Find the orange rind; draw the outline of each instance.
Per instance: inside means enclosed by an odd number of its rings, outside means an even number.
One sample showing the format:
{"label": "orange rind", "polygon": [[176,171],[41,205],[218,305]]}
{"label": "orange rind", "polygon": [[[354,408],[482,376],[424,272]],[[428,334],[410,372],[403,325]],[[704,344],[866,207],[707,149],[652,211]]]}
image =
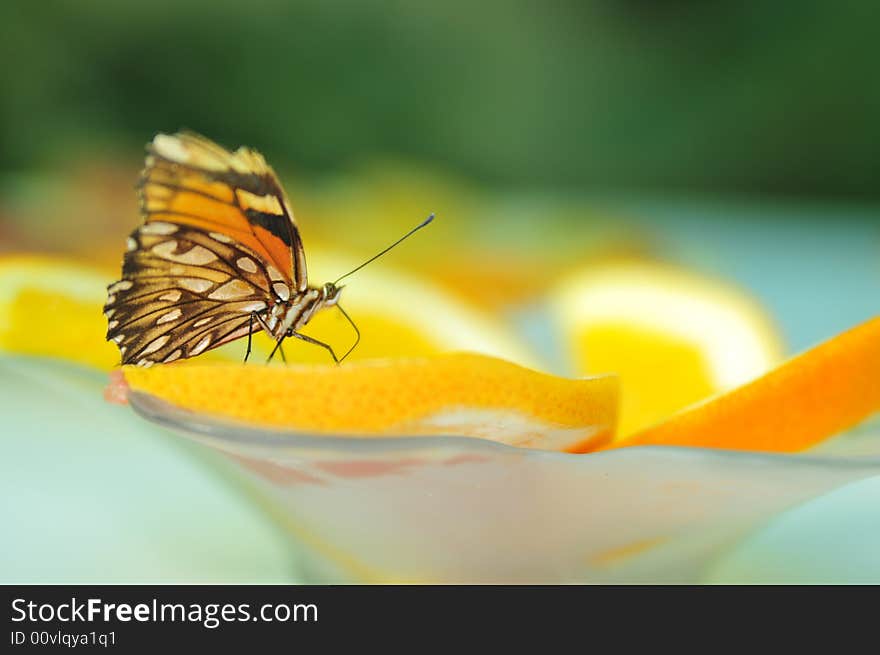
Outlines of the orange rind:
{"label": "orange rind", "polygon": [[880,318],[874,318],[795,357],[759,379],[688,409],[609,446],[610,448],[653,445],[684,446],[774,452],[795,452],[804,450],[855,425],[880,409]]}
{"label": "orange rind", "polygon": [[[340,367],[303,361],[289,351],[290,366],[237,363],[243,344],[231,344],[203,358],[147,369],[123,368],[116,378],[128,386],[110,385],[115,399],[129,388],[191,411],[219,416],[234,422],[280,430],[358,436],[470,436],[518,446],[580,453],[625,446],[664,445],[776,452],[799,452],[847,429],[880,409],[880,317],[855,328],[773,369],[772,363],[780,347],[762,314],[742,298],[703,287],[695,306],[687,304],[682,294],[699,286],[681,286],[681,275],[654,275],[650,284],[644,269],[621,277],[620,271],[558,296],[556,300],[593,300],[567,326],[586,326],[618,355],[638,345],[640,357],[616,367],[610,359],[604,369],[621,374],[624,394],[623,413],[626,427],[626,394],[636,382],[644,393],[683,385],[689,395],[697,389],[710,398],[675,412],[686,396],[665,397],[669,412],[611,442],[617,430],[619,393],[617,375],[574,380],[541,374],[520,365],[531,365],[530,353],[501,326],[431,285],[388,272],[365,271],[346,308],[360,319],[362,332],[375,336]],[[0,259],[0,351],[55,357],[110,370],[119,359],[115,347],[103,341],[105,326],[100,311],[110,273],[49,257],[21,256]],[[611,303],[606,292],[634,286],[637,280],[674,292],[657,294],[657,306],[699,308],[678,313],[702,318],[704,325],[724,325],[706,338],[684,339],[685,352],[716,367],[708,385],[684,384],[681,370],[653,370],[641,379],[632,372],[672,345],[645,339],[646,320],[622,320],[651,308],[645,303],[625,302],[626,294]],[[733,353],[751,353],[751,369],[739,373],[753,380],[718,394],[718,388],[733,385],[733,370],[721,367],[724,348]],[[332,340],[350,339],[349,326],[329,313],[313,327],[327,329]],[[342,257],[322,252],[319,263],[337,272],[350,263]],[[679,367],[694,361],[683,354],[672,362]],[[480,351],[486,354],[441,354],[449,350]],[[305,358],[325,355],[321,349],[305,350]],[[760,367],[771,371],[757,378]]]}
{"label": "orange rind", "polygon": [[143,368],[122,367],[125,382],[132,391],[149,394],[180,408],[249,425],[314,434],[337,434],[353,436],[463,436],[487,439],[515,446],[572,452],[588,451],[609,440],[614,432],[618,400],[616,377],[610,376],[573,380],[543,374],[493,357],[463,353],[421,358],[353,362],[342,365],[302,365],[278,366],[184,363]]}

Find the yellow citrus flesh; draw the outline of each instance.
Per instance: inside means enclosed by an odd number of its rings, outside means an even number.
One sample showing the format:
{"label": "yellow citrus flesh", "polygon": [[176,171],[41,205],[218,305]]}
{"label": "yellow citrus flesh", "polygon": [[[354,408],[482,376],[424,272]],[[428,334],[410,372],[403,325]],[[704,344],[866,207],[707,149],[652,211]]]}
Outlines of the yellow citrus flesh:
{"label": "yellow citrus flesh", "polygon": [[293,365],[284,367],[186,363],[143,368],[122,367],[125,380],[131,390],[148,393],[185,409],[255,425],[318,433],[336,433],[367,436],[432,435],[454,435],[486,438],[518,446],[581,452],[608,441],[613,434],[617,410],[617,381],[613,376],[572,380],[542,374],[496,358],[473,354],[450,354],[424,358],[363,361],[343,365]]}
{"label": "yellow citrus flesh", "polygon": [[[345,285],[339,303],[351,317],[361,332],[361,341],[349,357],[349,361],[373,359],[379,357],[417,357],[455,351],[473,351],[495,356],[527,366],[537,367],[536,357],[514,334],[496,319],[472,306],[459,297],[423,280],[394,270],[389,262],[383,264],[380,260],[340,283]],[[302,332],[331,345],[339,356],[355,342],[356,332],[337,309],[328,308],[314,315]],[[361,263],[358,259],[320,249],[312,249],[310,263],[310,278],[316,286],[326,281],[331,281]],[[328,353],[322,348],[294,339],[289,339],[283,343],[290,362],[327,363],[331,361]]]}
{"label": "yellow citrus flesh", "polygon": [[[18,256],[0,259],[0,349],[10,352],[57,357],[108,370],[120,362],[116,345],[105,342],[106,322],[101,311],[106,298],[106,286],[118,278],[118,271],[90,267],[57,258],[37,256]],[[534,365],[534,358],[525,346],[502,325],[449,294],[426,282],[411,280],[405,274],[365,270],[342,296],[342,304],[356,322],[363,338],[349,360],[399,356],[421,356],[456,350],[484,352],[529,365]],[[336,309],[329,309],[318,313],[303,331],[319,340],[329,343],[340,356],[354,343],[356,335],[352,327]],[[287,339],[283,345],[289,362],[326,363],[333,360],[325,349],[294,339]],[[244,338],[203,354],[196,361],[241,361],[246,347]],[[258,361],[269,353],[274,343],[264,334],[256,334],[253,358]],[[336,275],[355,266],[350,260],[326,253],[323,258]]]}
{"label": "yellow citrus flesh", "polygon": [[618,263],[581,271],[560,282],[552,294],[551,310],[565,337],[568,358],[578,374],[616,373],[621,381],[621,411],[618,439],[632,433],[698,401],[759,376],[781,360],[782,348],[775,329],[759,305],[736,289],[658,264]]}
{"label": "yellow citrus flesh", "polygon": [[684,411],[615,443],[612,447],[647,445],[672,445],[782,452],[793,452],[805,449],[856,424],[880,409],[880,318],[875,318],[791,359],[766,375],[741,387]]}
{"label": "yellow citrus flesh", "polygon": [[7,257],[0,260],[0,350],[25,354],[56,357],[104,369],[108,369],[119,362],[119,354],[115,344],[105,342],[106,320],[101,313],[106,296],[106,286],[112,279],[107,272],[66,261],[47,257],[23,257]]}
{"label": "yellow citrus flesh", "polygon": [[[106,286],[118,277],[118,271],[93,267],[56,257],[33,255],[21,255],[0,258],[0,351],[58,358],[106,370],[120,363],[120,355],[116,345],[105,340],[107,323],[102,311],[107,294]],[[226,347],[204,354],[207,360],[228,361],[233,352]]]}

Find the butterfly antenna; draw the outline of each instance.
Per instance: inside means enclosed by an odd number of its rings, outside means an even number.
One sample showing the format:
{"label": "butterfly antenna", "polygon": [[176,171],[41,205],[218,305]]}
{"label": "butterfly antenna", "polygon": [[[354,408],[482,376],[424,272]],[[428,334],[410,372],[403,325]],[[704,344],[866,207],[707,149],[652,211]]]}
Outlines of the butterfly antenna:
{"label": "butterfly antenna", "polygon": [[398,245],[419,230],[425,227],[433,221],[435,217],[435,213],[431,213],[424,221],[412,229],[399,239],[360,265],[354,269],[343,275],[333,282],[334,286],[341,280],[353,274],[383,255]]}

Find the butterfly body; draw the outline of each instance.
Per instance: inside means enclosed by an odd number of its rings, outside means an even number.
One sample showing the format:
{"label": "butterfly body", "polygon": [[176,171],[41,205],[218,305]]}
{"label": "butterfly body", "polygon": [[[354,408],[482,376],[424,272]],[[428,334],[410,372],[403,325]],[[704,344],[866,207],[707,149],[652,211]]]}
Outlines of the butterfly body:
{"label": "butterfly body", "polygon": [[151,143],[139,186],[143,222],[129,237],[120,280],[109,286],[104,312],[108,322],[107,338],[119,346],[123,363],[147,366],[194,356],[262,329],[275,339],[277,347],[286,337],[293,336],[325,347],[337,359],[330,347],[297,332],[320,310],[337,305],[341,287],[331,284],[315,287],[308,284],[305,258],[297,224],[278,178],[259,153],[243,147],[231,152],[197,134],[182,133],[174,135],[158,134]]}
{"label": "butterfly body", "polygon": [[321,288],[310,287],[304,292],[287,301],[278,300],[266,310],[265,322],[270,335],[276,339],[285,336],[289,336],[307,323],[317,311],[335,305],[342,289],[331,285],[326,285]]}

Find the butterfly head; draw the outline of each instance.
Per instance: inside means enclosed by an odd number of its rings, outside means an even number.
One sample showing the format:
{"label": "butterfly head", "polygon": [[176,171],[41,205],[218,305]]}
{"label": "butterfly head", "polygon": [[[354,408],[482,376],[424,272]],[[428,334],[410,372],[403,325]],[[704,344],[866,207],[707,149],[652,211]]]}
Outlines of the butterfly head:
{"label": "butterfly head", "polygon": [[328,282],[323,285],[321,303],[324,306],[332,306],[336,304],[338,300],[344,285],[337,286],[334,282]]}

